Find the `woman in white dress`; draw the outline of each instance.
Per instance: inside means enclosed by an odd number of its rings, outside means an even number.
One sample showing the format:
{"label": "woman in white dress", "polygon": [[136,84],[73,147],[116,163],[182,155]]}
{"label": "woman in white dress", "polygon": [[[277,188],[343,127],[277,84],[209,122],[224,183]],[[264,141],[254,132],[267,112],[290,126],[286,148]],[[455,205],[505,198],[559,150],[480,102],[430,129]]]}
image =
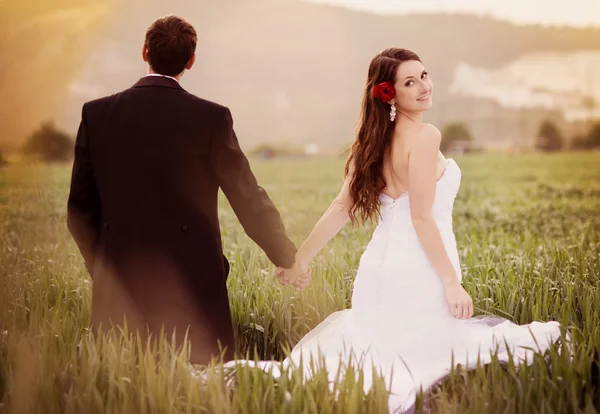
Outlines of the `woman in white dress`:
{"label": "woman in white dress", "polygon": [[[277,274],[282,282],[303,290],[310,281],[309,263],[327,243],[349,222],[364,224],[370,220],[378,220],[378,224],[360,262],[354,285],[351,308],[333,313],[297,344],[282,366],[304,363],[309,376],[311,359],[323,361],[332,379],[352,354],[354,360],[363,360],[363,369],[375,368],[391,388],[389,411],[406,410],[412,406],[420,388],[427,389],[449,373],[453,362],[467,368],[491,362],[490,351],[496,352],[500,360],[508,362],[510,352],[517,364],[531,362],[535,351],[544,351],[561,336],[558,322],[536,322],[520,326],[506,320],[494,319],[492,323],[473,317],[473,302],[461,284],[462,278],[452,220],[453,204],[461,183],[461,171],[454,159],[446,159],[439,150],[441,135],[436,127],[423,122],[423,115],[432,105],[433,84],[418,55],[406,49],[390,48],[375,56],[370,65],[357,137],[346,165],[344,183],[340,192],[297,253],[293,269],[278,269]],[[371,372],[365,372],[365,392],[371,387]],[[262,368],[272,370],[277,362],[260,363]]]}

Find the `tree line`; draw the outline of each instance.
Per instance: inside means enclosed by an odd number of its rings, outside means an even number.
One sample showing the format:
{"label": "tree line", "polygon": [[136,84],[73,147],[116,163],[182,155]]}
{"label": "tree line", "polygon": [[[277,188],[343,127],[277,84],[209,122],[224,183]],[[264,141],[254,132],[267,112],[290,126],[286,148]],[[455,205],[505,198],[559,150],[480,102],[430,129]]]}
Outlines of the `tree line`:
{"label": "tree line", "polygon": [[[74,137],[57,127],[54,122],[45,122],[28,137],[21,149],[22,154],[37,161],[49,163],[72,161],[74,149]],[[534,141],[534,150],[549,152],[568,149],[585,150],[600,148],[600,121],[593,123],[587,133],[574,137],[569,142],[553,120],[546,120],[541,123]],[[481,152],[485,149],[478,144],[467,123],[458,121],[446,124],[442,129],[442,141],[440,149],[443,153],[451,151],[459,151],[463,153]],[[263,144],[249,152],[250,154],[264,158],[270,158],[280,156],[298,155],[301,150],[292,148],[288,145],[284,146],[279,146],[271,144]],[[7,164],[6,158],[0,149],[0,167]],[[342,149],[342,154],[347,154],[348,148]]]}

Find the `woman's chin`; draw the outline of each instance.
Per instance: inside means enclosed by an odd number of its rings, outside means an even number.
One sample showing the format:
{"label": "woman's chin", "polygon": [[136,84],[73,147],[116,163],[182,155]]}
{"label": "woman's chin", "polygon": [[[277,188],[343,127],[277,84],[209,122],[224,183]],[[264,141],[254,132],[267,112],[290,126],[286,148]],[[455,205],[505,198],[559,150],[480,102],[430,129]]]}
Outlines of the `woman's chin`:
{"label": "woman's chin", "polygon": [[432,98],[430,98],[425,101],[421,102],[420,106],[420,110],[422,111],[426,111],[432,108],[433,105]]}
{"label": "woman's chin", "polygon": [[432,100],[430,99],[426,100],[428,101],[419,102],[419,104],[414,108],[413,112],[424,112],[429,110],[432,106]]}

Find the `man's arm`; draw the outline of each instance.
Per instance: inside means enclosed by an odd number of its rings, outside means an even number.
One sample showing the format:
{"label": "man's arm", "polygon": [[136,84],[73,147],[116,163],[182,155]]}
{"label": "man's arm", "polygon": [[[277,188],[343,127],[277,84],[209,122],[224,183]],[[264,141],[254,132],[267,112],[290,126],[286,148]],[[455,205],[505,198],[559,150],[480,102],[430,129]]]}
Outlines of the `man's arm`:
{"label": "man's arm", "polygon": [[250,168],[248,160],[242,151],[233,128],[233,120],[230,112],[227,108],[223,115],[219,120],[212,139],[210,156],[212,168],[219,185],[228,199],[245,231],[252,240],[258,244],[276,266],[287,268],[292,267],[297,249],[287,235],[279,213],[263,188],[259,186],[255,177]]}
{"label": "man's arm", "polygon": [[82,119],[78,131],[75,145],[73,166],[67,214],[67,225],[84,259],[86,267],[92,276],[96,245],[99,234],[101,215],[101,204],[90,155],[90,144],[86,114],[86,104],[82,110]]}

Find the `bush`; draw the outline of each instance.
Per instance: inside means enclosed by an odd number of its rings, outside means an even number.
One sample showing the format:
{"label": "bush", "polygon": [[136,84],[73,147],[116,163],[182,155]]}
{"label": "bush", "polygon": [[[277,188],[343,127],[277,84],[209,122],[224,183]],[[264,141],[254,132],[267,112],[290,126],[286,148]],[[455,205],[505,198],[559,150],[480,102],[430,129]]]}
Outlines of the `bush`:
{"label": "bush", "polygon": [[252,156],[264,159],[269,159],[277,157],[300,157],[304,156],[304,151],[299,148],[294,148],[287,144],[275,145],[276,144],[265,143],[267,144],[262,144],[253,149],[250,153]]}
{"label": "bush", "polygon": [[56,128],[53,122],[48,122],[44,124],[28,138],[23,148],[23,152],[45,162],[58,162],[70,160],[73,154],[74,140],[66,133]]}
{"label": "bush", "polygon": [[593,124],[587,134],[583,135],[578,135],[573,138],[571,144],[571,149],[582,150],[600,148],[600,122]]}
{"label": "bush", "polygon": [[587,149],[589,148],[588,137],[584,135],[576,135],[572,140],[571,144],[571,148],[579,150],[583,149]]}
{"label": "bush", "polygon": [[563,139],[561,134],[557,126],[551,121],[544,121],[540,126],[537,136],[535,144],[535,148],[542,151],[557,151],[563,148]]}
{"label": "bush", "polygon": [[253,150],[251,151],[251,155],[255,156],[260,158],[267,159],[275,157],[277,153],[277,149],[272,145],[268,144],[262,144],[257,147]]}
{"label": "bush", "polygon": [[586,142],[587,146],[588,149],[600,148],[600,123],[595,123],[597,124],[593,125],[588,134]]}
{"label": "bush", "polygon": [[460,143],[470,143],[474,140],[472,134],[468,125],[462,122],[455,122],[447,124],[443,129],[442,134],[442,140],[440,146],[440,151],[444,153],[452,149]]}

